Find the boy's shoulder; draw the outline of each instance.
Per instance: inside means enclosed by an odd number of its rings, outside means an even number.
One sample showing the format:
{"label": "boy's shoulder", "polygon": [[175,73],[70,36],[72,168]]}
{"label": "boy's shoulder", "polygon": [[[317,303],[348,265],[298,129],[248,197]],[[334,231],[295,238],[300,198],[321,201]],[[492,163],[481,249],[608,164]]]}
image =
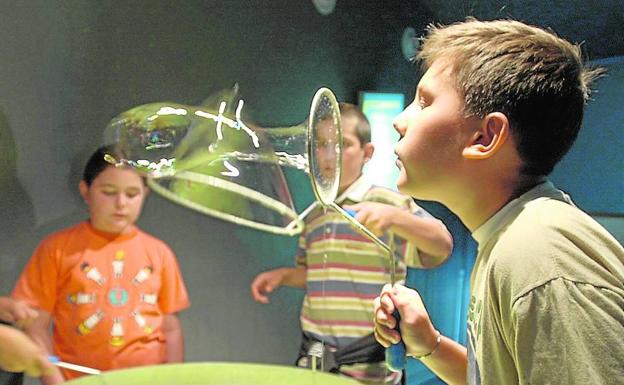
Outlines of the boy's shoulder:
{"label": "boy's shoulder", "polygon": [[519,214],[507,227],[506,236],[509,240],[518,239],[529,237],[545,243],[557,242],[558,238],[565,238],[571,241],[579,240],[590,240],[604,234],[606,230],[586,213],[573,204],[556,199],[544,197],[526,203]]}
{"label": "boy's shoulder", "polygon": [[575,206],[555,199],[539,199],[526,204],[520,214],[503,229],[490,253],[492,278],[506,280],[505,286],[510,285],[516,288],[511,290],[520,294],[555,279],[560,278],[604,287],[621,278],[624,273],[624,250],[610,234],[590,216]]}
{"label": "boy's shoulder", "polygon": [[415,205],[415,203],[411,197],[400,192],[383,186],[372,185],[369,189],[363,196],[363,201],[371,201],[389,204],[397,206]]}

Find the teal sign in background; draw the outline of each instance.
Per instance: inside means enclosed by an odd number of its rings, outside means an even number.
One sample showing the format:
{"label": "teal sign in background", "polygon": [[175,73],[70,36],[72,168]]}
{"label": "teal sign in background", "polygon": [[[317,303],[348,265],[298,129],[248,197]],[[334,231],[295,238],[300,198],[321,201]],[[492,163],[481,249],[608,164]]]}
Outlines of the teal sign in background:
{"label": "teal sign in background", "polygon": [[366,163],[363,173],[373,179],[374,184],[394,189],[396,189],[396,182],[398,178],[399,171],[395,164],[396,158],[394,151],[394,147],[399,139],[399,135],[393,128],[392,122],[397,115],[403,110],[405,102],[403,93],[387,93],[363,91],[359,96],[361,108],[369,120],[371,127],[371,141],[374,145],[375,149],[374,153],[370,161]]}

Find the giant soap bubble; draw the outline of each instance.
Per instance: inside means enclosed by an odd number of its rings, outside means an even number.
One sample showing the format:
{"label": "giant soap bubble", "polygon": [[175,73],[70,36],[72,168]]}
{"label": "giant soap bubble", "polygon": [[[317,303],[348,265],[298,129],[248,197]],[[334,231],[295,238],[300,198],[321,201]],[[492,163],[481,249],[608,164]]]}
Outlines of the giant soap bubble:
{"label": "giant soap bubble", "polygon": [[341,143],[340,115],[335,97],[329,89],[322,88],[314,95],[308,119],[300,125],[278,128],[263,128],[244,121],[242,114],[245,102],[238,97],[236,85],[231,91],[216,94],[200,106],[194,106],[165,102],[141,105],[120,114],[109,123],[105,131],[105,144],[115,144],[119,157],[107,156],[114,165],[130,165],[148,177],[148,183],[154,191],[177,203],[199,212],[242,225],[273,233],[292,235],[301,232],[303,224],[295,210],[281,166],[293,167],[308,172],[317,198],[328,205],[336,196],[340,177]]}

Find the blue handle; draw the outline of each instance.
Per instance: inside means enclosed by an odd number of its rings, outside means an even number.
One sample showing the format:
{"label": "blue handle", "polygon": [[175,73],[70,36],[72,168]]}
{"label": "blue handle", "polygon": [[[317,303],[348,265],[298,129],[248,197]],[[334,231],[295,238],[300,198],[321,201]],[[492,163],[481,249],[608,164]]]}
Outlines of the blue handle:
{"label": "blue handle", "polygon": [[[387,367],[392,371],[397,372],[401,371],[405,368],[406,358],[406,349],[405,345],[402,340],[398,343],[392,345],[385,350],[385,356]],[[400,315],[397,309],[393,312],[393,316],[397,321],[395,329],[400,332],[400,325],[399,327]]]}
{"label": "blue handle", "polygon": [[48,355],[47,357],[50,362],[55,364],[60,362],[60,358],[54,355]]}
{"label": "blue handle", "polygon": [[351,209],[343,208],[345,212],[347,212],[351,217],[355,217],[357,213],[356,211]]}

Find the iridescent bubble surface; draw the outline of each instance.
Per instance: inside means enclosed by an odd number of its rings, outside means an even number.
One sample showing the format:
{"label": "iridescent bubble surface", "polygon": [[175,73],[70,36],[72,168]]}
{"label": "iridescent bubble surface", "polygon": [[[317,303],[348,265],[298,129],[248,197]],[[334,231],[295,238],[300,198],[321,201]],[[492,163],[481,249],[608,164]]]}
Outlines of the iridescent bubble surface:
{"label": "iridescent bubble surface", "polygon": [[[166,102],[145,104],[121,113],[108,124],[104,136],[105,144],[114,144],[122,159],[107,157],[108,162],[133,167],[146,176],[153,190],[169,199],[194,210],[239,224],[279,234],[296,234],[302,230],[302,222],[295,210],[281,167],[286,166],[309,172],[317,196],[333,201],[339,184],[341,139],[339,110],[332,93],[327,89],[319,90],[313,99],[310,116],[304,123],[292,127],[262,128],[247,122],[243,119],[244,100],[237,98],[236,87],[229,92],[222,92],[210,98],[201,107]],[[317,163],[317,158],[326,160]]]}

